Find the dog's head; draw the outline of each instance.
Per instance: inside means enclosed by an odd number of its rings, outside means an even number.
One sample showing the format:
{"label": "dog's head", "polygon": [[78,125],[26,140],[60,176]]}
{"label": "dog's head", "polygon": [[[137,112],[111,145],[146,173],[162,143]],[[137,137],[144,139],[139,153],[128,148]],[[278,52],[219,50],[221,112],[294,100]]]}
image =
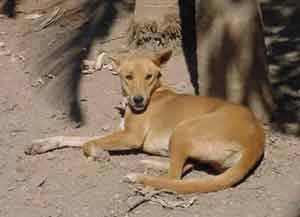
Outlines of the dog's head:
{"label": "dog's head", "polygon": [[141,112],[145,110],[149,102],[151,96],[154,90],[160,86],[161,66],[168,61],[171,56],[172,52],[171,50],[167,50],[155,55],[151,57],[139,56],[132,56],[121,60],[113,59],[114,62],[118,69],[116,69],[121,81],[122,90],[127,98],[129,104],[133,111],[137,112]]}

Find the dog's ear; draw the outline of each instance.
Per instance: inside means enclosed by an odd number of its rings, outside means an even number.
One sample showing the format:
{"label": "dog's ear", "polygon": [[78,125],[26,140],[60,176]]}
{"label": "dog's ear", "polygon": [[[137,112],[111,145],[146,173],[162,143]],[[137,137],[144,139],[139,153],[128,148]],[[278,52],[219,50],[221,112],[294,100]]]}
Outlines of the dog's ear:
{"label": "dog's ear", "polygon": [[166,50],[165,50],[155,55],[152,59],[153,62],[158,66],[160,66],[166,63],[170,58],[172,54],[172,50],[170,49]]}
{"label": "dog's ear", "polygon": [[119,74],[120,60],[114,57],[110,57],[111,60],[113,64],[112,63],[113,67],[113,70],[115,75],[118,75]]}
{"label": "dog's ear", "polygon": [[120,60],[119,59],[114,57],[110,57],[110,58],[116,67],[119,67],[120,65]]}

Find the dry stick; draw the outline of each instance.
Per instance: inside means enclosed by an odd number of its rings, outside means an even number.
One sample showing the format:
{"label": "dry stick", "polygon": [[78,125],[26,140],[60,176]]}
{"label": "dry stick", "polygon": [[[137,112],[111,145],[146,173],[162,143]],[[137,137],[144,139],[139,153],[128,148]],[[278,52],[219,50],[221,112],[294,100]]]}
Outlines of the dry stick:
{"label": "dry stick", "polygon": [[[139,200],[136,202],[131,206],[129,208],[127,211],[128,213],[131,212],[138,207],[146,202],[152,201],[150,200],[155,196],[165,192],[167,191],[153,191],[151,192],[150,193],[145,195],[145,197],[144,197],[140,200]],[[140,191],[139,193],[141,193]]]}
{"label": "dry stick", "polygon": [[174,194],[176,194],[174,192],[166,190],[152,191],[150,193],[146,194],[138,190],[137,192],[143,195],[144,197],[136,202],[132,205],[131,205],[127,211],[127,213],[131,212],[138,207],[143,204],[150,201],[156,203],[160,204],[162,207],[172,209],[177,208],[175,207],[187,208],[193,205],[197,199],[194,197],[187,201],[174,201],[164,200],[156,197],[163,193]]}
{"label": "dry stick", "polygon": [[52,13],[50,17],[41,23],[40,26],[34,31],[40,31],[46,28],[52,24],[56,22],[62,17],[63,17],[63,16],[65,12],[64,10],[61,10],[61,8],[56,8]]}
{"label": "dry stick", "polygon": [[163,206],[163,207],[173,209],[177,207],[183,208],[187,208],[193,205],[197,199],[195,198],[197,197],[194,197],[189,200],[187,201],[171,201],[165,200],[158,198],[152,198],[151,201],[154,202],[155,202]]}

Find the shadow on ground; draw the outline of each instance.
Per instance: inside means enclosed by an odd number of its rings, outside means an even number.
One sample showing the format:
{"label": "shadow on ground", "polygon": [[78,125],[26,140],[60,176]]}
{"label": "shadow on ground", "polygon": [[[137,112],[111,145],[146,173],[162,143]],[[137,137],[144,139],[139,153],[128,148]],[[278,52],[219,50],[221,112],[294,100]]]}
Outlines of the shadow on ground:
{"label": "shadow on ground", "polygon": [[268,61],[270,65],[270,77],[275,89],[279,106],[279,110],[276,118],[283,123],[295,122],[300,122],[300,25],[299,21],[300,17],[300,5],[295,1],[272,1],[272,3],[268,3],[262,4],[268,48]]}

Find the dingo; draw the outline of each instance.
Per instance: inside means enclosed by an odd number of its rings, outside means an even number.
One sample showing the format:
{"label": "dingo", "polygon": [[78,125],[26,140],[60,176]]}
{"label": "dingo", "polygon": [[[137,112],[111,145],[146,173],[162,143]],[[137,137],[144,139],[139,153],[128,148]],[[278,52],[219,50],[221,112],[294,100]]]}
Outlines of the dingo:
{"label": "dingo", "polygon": [[[124,129],[102,138],[93,139],[72,137],[56,137],[35,142],[28,151],[29,154],[41,153],[58,148],[71,146],[82,147],[85,155],[95,157],[103,150],[119,150],[140,149],[148,153],[164,156],[170,155],[169,173],[167,177],[157,177],[134,174],[127,176],[133,181],[157,188],[169,189],[181,193],[218,191],[232,186],[240,182],[258,162],[264,153],[264,130],[251,111],[245,107],[213,98],[179,94],[164,86],[161,81],[161,65],[167,62],[171,55],[171,51],[165,51],[152,57],[138,56],[132,56],[121,61],[115,60],[117,65],[122,87],[128,102],[125,114]],[[210,164],[222,173],[212,178],[203,180],[181,180],[182,173],[191,165],[186,163],[188,158],[196,162]],[[152,161],[155,166],[160,164]]]}

